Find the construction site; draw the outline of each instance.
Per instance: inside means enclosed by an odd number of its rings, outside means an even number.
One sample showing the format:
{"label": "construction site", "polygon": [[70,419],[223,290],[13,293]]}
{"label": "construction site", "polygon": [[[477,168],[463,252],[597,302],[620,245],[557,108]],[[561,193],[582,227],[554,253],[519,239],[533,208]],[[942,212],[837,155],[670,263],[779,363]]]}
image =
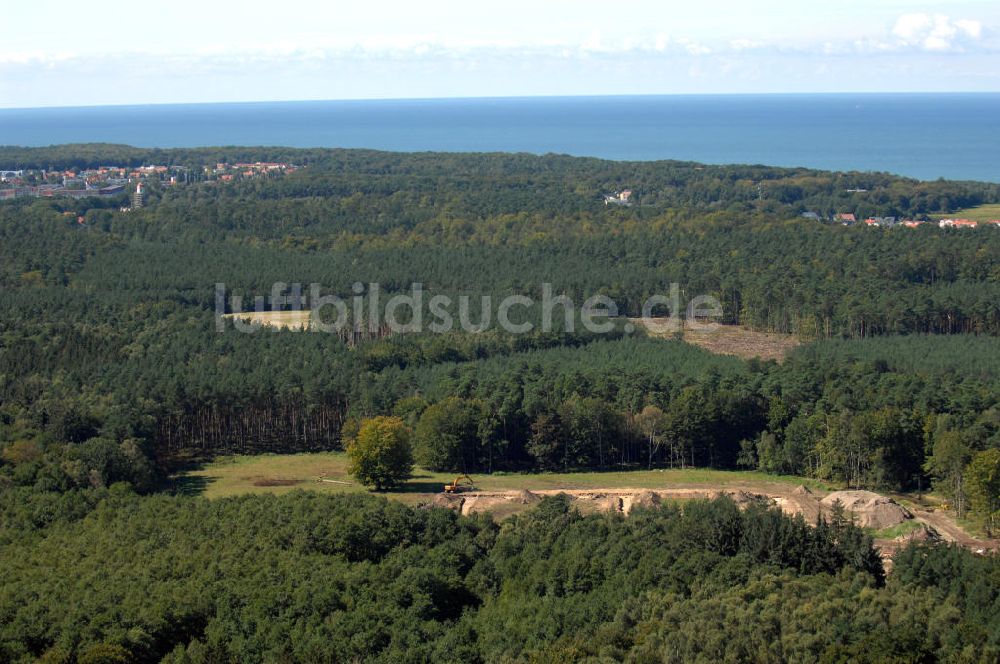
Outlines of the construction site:
{"label": "construction site", "polygon": [[463,491],[445,491],[434,497],[424,505],[452,509],[462,514],[489,513],[502,517],[522,511],[538,503],[546,496],[565,495],[582,514],[610,513],[627,515],[635,509],[654,508],[665,503],[683,503],[691,500],[712,499],[726,496],[742,507],[757,505],[776,507],[791,516],[801,516],[807,523],[814,524],[821,518],[830,521],[839,505],[845,517],[874,535],[876,544],[887,561],[898,548],[912,541],[936,541],[953,542],[981,554],[1000,550],[1000,541],[973,537],[967,533],[944,511],[931,507],[905,506],[891,497],[864,490],[843,490],[820,494],[803,485],[788,489],[748,485],[721,489],[682,487],[658,489],[565,489],[494,491],[478,491],[473,487]]}

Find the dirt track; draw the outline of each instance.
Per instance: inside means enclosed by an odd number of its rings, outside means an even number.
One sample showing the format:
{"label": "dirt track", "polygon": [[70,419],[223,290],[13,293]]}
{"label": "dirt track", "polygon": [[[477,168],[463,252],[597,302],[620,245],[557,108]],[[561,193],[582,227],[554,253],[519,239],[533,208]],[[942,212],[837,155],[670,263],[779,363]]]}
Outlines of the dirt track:
{"label": "dirt track", "polygon": [[913,513],[916,519],[934,528],[945,541],[955,542],[970,549],[987,548],[997,549],[1000,543],[995,540],[980,540],[972,537],[964,531],[949,517],[943,513],[926,510],[917,510]]}

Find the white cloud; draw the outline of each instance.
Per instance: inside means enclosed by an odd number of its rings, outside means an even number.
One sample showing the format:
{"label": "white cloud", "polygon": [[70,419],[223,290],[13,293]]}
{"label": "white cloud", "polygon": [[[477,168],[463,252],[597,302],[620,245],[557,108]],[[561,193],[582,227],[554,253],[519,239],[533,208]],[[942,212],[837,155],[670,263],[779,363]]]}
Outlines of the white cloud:
{"label": "white cloud", "polygon": [[728,45],[729,49],[736,52],[766,48],[767,44],[761,41],[744,38],[731,40]]}
{"label": "white cloud", "polygon": [[48,66],[72,59],[74,54],[63,52],[46,52],[38,50],[22,51],[0,52],[0,66],[9,65],[37,65]]}
{"label": "white cloud", "polygon": [[933,26],[933,22],[930,16],[926,14],[919,13],[917,14],[904,14],[898,18],[895,25],[892,30],[892,34],[905,42],[911,42]]}
{"label": "white cloud", "polygon": [[981,38],[983,31],[983,26],[981,22],[973,20],[958,20],[954,23],[960,30],[964,32],[970,37],[975,40],[979,40]]}
{"label": "white cloud", "polygon": [[838,38],[812,41],[788,36],[764,39],[752,35],[699,40],[689,36],[641,29],[628,36],[609,36],[604,30],[578,34],[578,39],[546,40],[523,36],[498,40],[424,33],[382,35],[369,33],[352,38],[317,35],[304,39],[249,43],[207,43],[199,48],[182,51],[157,50],[82,54],[29,51],[0,53],[0,73],[29,73],[43,68],[65,71],[69,76],[84,69],[103,69],[110,72],[142,66],[153,72],[172,66],[195,76],[199,71],[237,70],[252,65],[279,71],[301,67],[335,67],[345,63],[365,65],[443,65],[462,68],[484,66],[488,63],[525,63],[605,61],[655,63],[660,60],[690,60],[686,65],[717,58],[755,59],[774,57],[790,61],[855,56],[874,57],[919,54],[958,53],[986,55],[1000,51],[999,32],[972,18],[954,19],[943,14],[909,13],[901,15],[880,34],[876,31],[841,34]]}
{"label": "white cloud", "polygon": [[933,52],[962,51],[977,45],[983,35],[983,26],[980,21],[968,19],[953,20],[947,16],[939,14],[931,16],[925,13],[902,14],[897,20],[892,30],[892,36],[896,38],[898,46],[911,47]]}

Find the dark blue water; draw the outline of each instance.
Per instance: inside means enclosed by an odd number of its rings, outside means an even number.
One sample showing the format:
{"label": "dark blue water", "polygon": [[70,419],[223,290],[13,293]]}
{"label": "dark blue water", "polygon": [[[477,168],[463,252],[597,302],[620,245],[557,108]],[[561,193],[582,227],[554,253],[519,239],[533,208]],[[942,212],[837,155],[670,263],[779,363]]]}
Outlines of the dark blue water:
{"label": "dark blue water", "polygon": [[251,103],[0,110],[0,144],[37,146],[73,142],[112,142],[151,147],[176,147],[222,145],[278,145],[302,147],[361,147],[405,151],[494,151],[555,152],[623,160],[681,159],[713,163],[756,163],[840,170],[886,171],[926,179],[944,178],[1000,181],[1000,93],[981,94],[922,94],[746,95],[529,98]]}

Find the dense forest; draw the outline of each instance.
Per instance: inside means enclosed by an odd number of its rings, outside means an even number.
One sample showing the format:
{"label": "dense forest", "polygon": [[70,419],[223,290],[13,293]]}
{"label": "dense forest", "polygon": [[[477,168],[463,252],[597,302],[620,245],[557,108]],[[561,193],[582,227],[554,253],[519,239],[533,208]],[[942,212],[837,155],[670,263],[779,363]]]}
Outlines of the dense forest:
{"label": "dense forest", "polygon": [[[725,500],[620,519],[579,516],[557,499],[502,525],[357,497],[290,496],[217,501],[173,495],[168,475],[180,465],[222,454],[340,449],[366,417],[395,414],[410,428],[416,461],[433,470],[468,472],[706,467],[804,475],[851,487],[896,490],[935,488],[986,530],[1000,523],[1000,229],[852,228],[800,216],[845,213],[918,218],[1000,200],[1000,185],[750,166],[612,162],[552,155],[389,154],[369,151],[224,148],[173,151],[89,145],[0,149],[0,167],[62,169],[107,165],[178,164],[192,175],[181,185],[153,181],[141,210],[116,199],[17,199],[0,204],[0,657],[5,661],[322,661],[564,661],[591,658],[637,661],[988,661],[1000,656],[1000,569],[995,561],[945,547],[914,547],[900,553],[888,582],[865,534],[845,522],[807,525],[761,508],[741,512]],[[517,335],[492,322],[479,331],[391,333],[370,325],[373,309],[350,310],[350,335],[263,327],[247,334],[216,314],[250,307],[283,308],[268,298],[275,283],[321,286],[346,301],[376,284],[387,297],[420,284],[428,296],[533,297],[520,313],[535,329]],[[627,323],[651,296],[669,294],[676,283],[681,308],[702,294],[721,302],[720,323],[795,335],[803,343],[781,363],[714,355],[676,338],[654,338]],[[619,308],[607,333],[587,331],[572,316],[542,330],[544,288],[579,305],[595,294],[609,297]],[[222,181],[200,178],[206,164],[281,160],[301,167],[293,173]],[[602,195],[632,189],[634,205],[606,205]]]}
{"label": "dense forest", "polygon": [[117,486],[56,495],[14,491],[1,493],[0,656],[4,661],[87,662],[163,661],[176,663],[285,661],[482,662],[500,661],[767,662],[990,661],[1000,655],[1000,567],[996,558],[981,558],[958,548],[915,546],[902,552],[888,581],[866,535],[841,519],[815,527],[761,507],[742,511],[727,499],[615,516],[579,516],[557,497],[499,526],[487,519],[471,519],[443,509],[418,510],[370,496],[323,496],[301,492],[281,497],[247,497],[222,501],[158,496],[142,498]]}
{"label": "dense forest", "polygon": [[[915,181],[881,174],[839,174],[749,166],[717,167],[678,162],[624,163],[556,156],[401,154],[338,150],[218,149],[161,151],[97,145],[0,150],[3,162],[22,167],[66,168],[110,163],[203,165],[224,161],[281,159],[304,167],[287,175],[169,186],[154,180],[146,207],[123,212],[101,200],[16,200],[0,206],[0,360],[0,410],[10,458],[31,460],[5,467],[25,485],[42,476],[67,487],[96,480],[53,471],[97,445],[100,458],[127,442],[127,449],[104,463],[100,483],[128,478],[129,459],[148,459],[137,475],[153,486],[157,470],[178,457],[237,452],[327,449],[341,445],[342,428],[367,415],[398,413],[413,427],[423,462],[442,469],[472,471],[675,465],[742,467],[811,475],[857,486],[900,489],[939,484],[961,486],[958,470],[998,443],[996,336],[1000,329],[1000,233],[991,227],[973,230],[852,228],[797,217],[802,209],[908,215],[1000,200],[1000,188],[989,184]],[[781,365],[718,358],[678,342],[646,339],[620,324],[604,335],[569,327],[557,314],[555,329],[514,336],[500,330],[355,337],[263,329],[254,334],[216,333],[216,283],[250,305],[276,282],[314,284],[348,301],[357,282],[392,295],[419,283],[431,295],[501,298],[516,292],[539,300],[543,285],[577,305],[595,293],[612,298],[620,315],[639,315],[647,298],[679,288],[682,309],[695,295],[713,295],[722,305],[721,323],[795,334],[810,343]],[[632,186],[638,205],[605,206],[601,193]],[[542,315],[536,303],[523,313],[532,322]]]}

